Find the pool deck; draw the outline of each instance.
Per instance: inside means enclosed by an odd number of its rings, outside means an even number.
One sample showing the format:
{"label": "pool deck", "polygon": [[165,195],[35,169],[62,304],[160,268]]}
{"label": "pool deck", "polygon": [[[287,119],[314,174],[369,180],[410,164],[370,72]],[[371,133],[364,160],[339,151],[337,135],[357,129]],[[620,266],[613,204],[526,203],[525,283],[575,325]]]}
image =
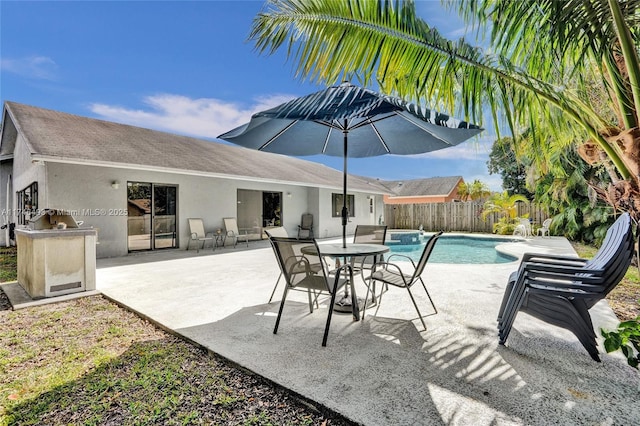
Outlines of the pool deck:
{"label": "pool deck", "polygon": [[[601,354],[603,363],[594,362],[571,333],[519,313],[506,347],[497,344],[496,316],[509,273],[517,268],[518,262],[493,265],[427,264],[423,277],[439,312],[426,317],[427,331],[423,330],[405,290],[391,288],[378,308],[368,309],[364,321],[354,322],[349,314],[334,314],[327,347],[320,346],[326,317],[326,302],[311,315],[303,293],[288,297],[277,336],[272,333],[282,287],[271,304],[266,303],[280,272],[267,241],[250,242],[250,250],[242,247],[199,251],[172,250],[98,260],[97,285],[99,292],[164,327],[272,381],[344,415],[355,423],[366,425],[455,425],[640,424],[640,375],[618,354]],[[500,248],[519,257],[525,252],[575,254],[567,240],[559,237],[525,239]],[[600,302],[591,311],[595,327],[615,328],[618,321],[605,300]],[[428,300],[419,287],[414,292],[423,313],[430,313]]]}

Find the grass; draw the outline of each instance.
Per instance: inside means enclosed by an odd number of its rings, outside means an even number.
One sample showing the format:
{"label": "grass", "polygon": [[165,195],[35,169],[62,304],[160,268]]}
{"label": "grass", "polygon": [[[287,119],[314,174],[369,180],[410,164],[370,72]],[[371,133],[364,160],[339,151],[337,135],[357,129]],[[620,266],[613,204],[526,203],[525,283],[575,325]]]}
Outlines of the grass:
{"label": "grass", "polygon": [[0,247],[0,283],[3,282],[13,281],[17,279],[17,262],[16,247]]}
{"label": "grass", "polygon": [[[153,425],[347,425],[352,424],[340,416],[301,398],[204,350],[160,329],[134,314],[99,296],[88,297],[13,311],[9,309],[6,297],[0,290],[0,425]],[[14,250],[3,250],[0,258],[3,274],[0,282],[15,280],[16,270]]]}
{"label": "grass", "polygon": [[237,425],[343,425],[350,423],[340,417],[294,397],[287,390],[276,387],[263,379],[241,370],[197,347],[163,331],[146,321],[99,296],[92,296],[64,302],[14,311],[0,310],[0,425],[80,425],[100,425],[104,424],[135,425],[159,424],[169,425],[204,424]]}

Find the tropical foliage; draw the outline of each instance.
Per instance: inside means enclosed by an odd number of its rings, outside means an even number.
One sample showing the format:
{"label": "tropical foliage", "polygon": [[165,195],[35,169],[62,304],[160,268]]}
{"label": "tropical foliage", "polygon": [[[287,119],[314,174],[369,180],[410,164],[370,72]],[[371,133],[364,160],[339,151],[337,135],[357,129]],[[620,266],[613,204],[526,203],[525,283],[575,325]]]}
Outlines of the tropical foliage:
{"label": "tropical foliage", "polygon": [[458,195],[462,201],[467,201],[471,200],[474,201],[483,199],[489,196],[491,192],[487,184],[483,182],[476,178],[472,183],[461,182],[458,186]]}
{"label": "tropical foliage", "polygon": [[519,194],[510,195],[505,191],[501,193],[493,193],[485,203],[484,203],[482,215],[484,220],[489,214],[496,213],[499,215],[499,220],[494,225],[494,232],[500,234],[509,234],[513,232],[515,225],[515,220],[517,217],[517,202],[528,202],[527,198]]}
{"label": "tropical foliage", "polygon": [[611,352],[620,350],[627,359],[627,363],[634,368],[638,369],[640,361],[640,315],[633,320],[621,322],[616,331],[609,331],[601,330],[601,334],[605,339],[604,344],[606,352]]}
{"label": "tropical foliage", "polygon": [[286,46],[289,56],[296,60],[298,75],[326,83],[356,78],[366,85],[376,81],[383,92],[433,105],[482,125],[485,106],[489,106],[495,124],[503,113],[514,135],[517,129],[528,129],[530,142],[543,159],[550,143],[562,148],[581,141],[581,156],[592,164],[609,163],[610,185],[603,194],[617,208],[629,210],[638,218],[640,210],[640,0],[569,0],[561,1],[463,0],[449,2],[471,26],[470,32],[488,36],[489,49],[485,51],[469,44],[462,39],[455,42],[445,39],[425,21],[417,16],[413,2],[352,0],[271,0],[254,21],[251,37],[260,51],[272,52]]}

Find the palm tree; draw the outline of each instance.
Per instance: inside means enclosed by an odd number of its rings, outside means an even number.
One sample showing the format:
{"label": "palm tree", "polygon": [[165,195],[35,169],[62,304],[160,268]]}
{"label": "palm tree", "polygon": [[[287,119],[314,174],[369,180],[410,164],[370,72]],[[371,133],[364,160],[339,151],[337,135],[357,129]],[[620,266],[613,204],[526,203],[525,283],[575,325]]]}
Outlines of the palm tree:
{"label": "palm tree", "polygon": [[470,186],[470,192],[469,190],[470,198],[475,201],[483,199],[492,194],[487,184],[477,179],[476,178]]}
{"label": "palm tree", "polygon": [[517,215],[517,202],[527,202],[527,198],[519,194],[509,195],[507,191],[500,193],[493,193],[484,204],[482,214],[483,221],[490,214],[497,213],[499,217],[498,221],[493,224],[493,232],[500,234],[510,234],[514,231]]}
{"label": "palm tree", "polygon": [[460,182],[458,185],[457,189],[458,191],[458,195],[461,201],[468,201],[470,197],[470,184],[469,184],[465,182]]}
{"label": "palm tree", "polygon": [[[290,0],[271,0],[256,18],[250,36],[260,51],[271,53],[285,46],[297,62],[298,75],[320,82],[334,83],[343,79],[357,78],[365,85],[377,81],[382,91],[416,101],[429,103],[474,122],[482,124],[483,107],[489,106],[499,137],[498,116],[504,114],[513,134],[519,129],[528,128],[530,141],[538,152],[545,152],[549,143],[570,145],[575,140],[583,141],[580,155],[589,162],[610,161],[612,203],[617,207],[629,209],[638,219],[640,212],[640,0],[549,0],[527,1],[499,0],[461,0],[449,3],[457,6],[460,14],[478,34],[489,34],[490,49],[486,52],[461,40],[454,42],[444,38],[424,20],[417,17],[413,1],[323,0],[312,1]],[[454,100],[459,100],[459,110],[455,109]],[[605,95],[595,100],[593,93]]]}
{"label": "palm tree", "polygon": [[509,195],[506,190],[501,193],[493,193],[485,203],[482,214],[483,220],[488,215],[494,213],[498,213],[501,219],[504,219],[510,221],[517,217],[517,202],[528,202],[527,198],[519,194]]}

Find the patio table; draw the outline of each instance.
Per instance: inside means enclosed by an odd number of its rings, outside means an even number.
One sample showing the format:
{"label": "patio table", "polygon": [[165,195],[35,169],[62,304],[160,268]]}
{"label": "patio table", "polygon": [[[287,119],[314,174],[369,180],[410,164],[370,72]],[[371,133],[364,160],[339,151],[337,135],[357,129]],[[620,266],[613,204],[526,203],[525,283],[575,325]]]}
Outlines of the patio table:
{"label": "patio table", "polygon": [[[337,258],[343,258],[343,264],[347,264],[350,257],[357,257],[374,256],[383,254],[389,252],[389,247],[381,244],[375,244],[347,243],[345,248],[341,243],[328,243],[324,244],[317,244],[320,251],[319,255]],[[334,303],[334,310],[340,312],[352,312],[359,317],[359,298],[355,298],[357,305],[354,307],[351,306],[351,298],[348,292],[348,286],[345,286],[345,292],[342,298]],[[301,249],[303,254],[315,254],[315,246],[308,246]]]}

